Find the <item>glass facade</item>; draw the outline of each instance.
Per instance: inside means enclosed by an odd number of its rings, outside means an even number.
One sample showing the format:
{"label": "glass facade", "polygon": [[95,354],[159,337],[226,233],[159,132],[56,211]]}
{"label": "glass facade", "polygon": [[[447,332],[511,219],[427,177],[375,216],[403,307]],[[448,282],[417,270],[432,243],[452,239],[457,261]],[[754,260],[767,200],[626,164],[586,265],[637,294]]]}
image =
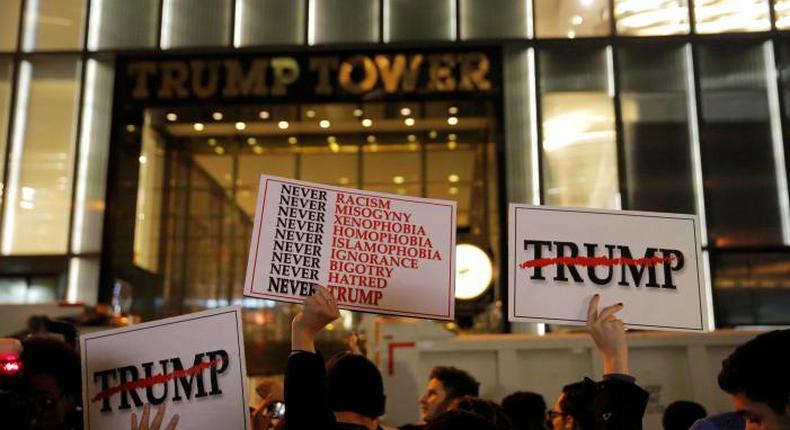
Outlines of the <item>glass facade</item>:
{"label": "glass facade", "polygon": [[[790,40],[784,30],[790,28],[789,0],[445,0],[429,2],[408,0],[203,0],[138,0],[6,0],[0,6],[0,254],[17,258],[62,258],[58,275],[0,273],[0,302],[64,299],[95,302],[108,285],[101,285],[106,193],[116,174],[108,170],[111,134],[135,157],[134,172],[141,184],[128,191],[140,205],[128,218],[134,244],[131,259],[141,270],[174,275],[163,288],[189,302],[237,298],[243,267],[235,258],[247,249],[216,248],[224,239],[248,235],[245,218],[256,193],[241,186],[234,188],[233,205],[225,206],[225,176],[211,176],[211,171],[230,171],[233,182],[251,183],[251,170],[351,187],[458,200],[460,220],[472,233],[476,209],[496,218],[507,201],[573,206],[695,213],[703,220],[720,325],[790,322],[775,310],[790,293],[786,274],[790,272],[790,209],[786,155],[790,133]],[[450,107],[499,121],[502,126],[484,135],[422,131],[390,138],[357,133],[314,142],[302,135],[273,140],[249,132],[233,142],[202,143],[207,156],[188,161],[168,157],[160,129],[112,123],[115,59],[131,51],[161,55],[160,49],[199,54],[204,49],[225,52],[322,46],[368,50],[385,49],[389,44],[423,48],[485,46],[503,50],[501,106],[472,106],[403,102],[418,118],[445,115]],[[296,121],[333,115],[339,121],[354,120],[353,110],[327,111],[338,101],[298,103],[256,107],[273,118]],[[386,118],[400,115],[365,99],[364,110]],[[206,262],[194,273],[179,266],[187,257]],[[206,244],[194,247],[151,245],[187,243],[196,232]],[[503,235],[496,227],[477,226],[494,239]],[[165,177],[174,184],[168,196],[158,185]],[[194,200],[186,203],[185,185],[194,188]],[[477,171],[496,179],[477,182]],[[138,288],[136,294],[169,295]],[[488,205],[472,205],[484,195]],[[215,283],[218,273],[231,282]],[[501,186],[481,195],[481,188]],[[305,150],[292,153],[293,144]]]}

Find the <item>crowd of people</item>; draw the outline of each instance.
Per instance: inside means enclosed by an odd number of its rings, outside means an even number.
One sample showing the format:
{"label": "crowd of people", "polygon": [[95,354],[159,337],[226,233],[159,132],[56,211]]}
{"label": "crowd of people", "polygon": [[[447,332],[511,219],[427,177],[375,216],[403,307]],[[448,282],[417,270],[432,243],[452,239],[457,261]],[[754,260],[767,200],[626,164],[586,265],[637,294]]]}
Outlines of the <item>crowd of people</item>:
{"label": "crowd of people", "polygon": [[[557,399],[549,408],[541,395],[525,391],[509,394],[500,403],[480,397],[479,382],[464,370],[448,366],[433,368],[424,392],[418,400],[421,422],[400,426],[400,430],[586,430],[640,430],[649,395],[630,374],[628,348],[624,323],[616,315],[624,306],[619,304],[599,309],[597,294],[589,301],[587,328],[601,356],[604,376],[600,381],[586,379],[565,385]],[[393,430],[381,420],[385,414],[386,395],[380,370],[363,355],[352,349],[325,359],[315,347],[315,339],[325,327],[339,317],[338,304],[325,288],[317,287],[316,294],[306,299],[303,308],[292,321],[291,349],[283,385],[274,383],[259,387],[258,393],[264,398],[261,404],[249,411],[253,430]],[[790,330],[777,330],[761,334],[737,348],[722,364],[718,378],[719,387],[731,396],[734,411],[710,417],[702,406],[692,402],[675,402],[666,408],[663,421],[664,430],[790,430]],[[0,390],[0,414],[5,430],[70,430],[82,429],[80,360],[76,349],[63,341],[41,337],[24,339],[22,358],[24,373],[18,387],[3,386]],[[147,406],[131,414],[130,429],[137,430],[174,430],[178,427],[179,415],[168,416],[166,408]],[[279,417],[276,406],[283,402],[285,416]],[[18,397],[5,395],[12,388],[23,394]]]}

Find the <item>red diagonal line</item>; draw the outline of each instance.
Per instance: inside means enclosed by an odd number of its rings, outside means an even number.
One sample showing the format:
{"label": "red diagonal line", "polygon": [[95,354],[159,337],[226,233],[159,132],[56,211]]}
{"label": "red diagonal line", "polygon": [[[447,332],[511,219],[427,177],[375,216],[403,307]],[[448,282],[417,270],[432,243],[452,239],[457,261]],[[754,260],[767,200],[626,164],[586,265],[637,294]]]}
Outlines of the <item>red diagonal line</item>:
{"label": "red diagonal line", "polygon": [[120,392],[136,389],[146,388],[157,384],[164,383],[174,379],[192,376],[212,367],[217,366],[222,360],[216,359],[209,362],[203,362],[190,368],[183,370],[178,370],[168,374],[160,374],[122,384],[118,386],[109,388],[98,393],[91,401],[96,402],[102,400]]}
{"label": "red diagonal line", "polygon": [[617,258],[599,257],[557,257],[555,258],[544,258],[524,261],[520,264],[520,268],[543,267],[555,264],[570,265],[576,265],[588,267],[593,266],[614,266],[618,265],[637,266],[654,266],[658,264],[668,263],[676,259],[675,257],[660,257],[630,258],[621,257]]}

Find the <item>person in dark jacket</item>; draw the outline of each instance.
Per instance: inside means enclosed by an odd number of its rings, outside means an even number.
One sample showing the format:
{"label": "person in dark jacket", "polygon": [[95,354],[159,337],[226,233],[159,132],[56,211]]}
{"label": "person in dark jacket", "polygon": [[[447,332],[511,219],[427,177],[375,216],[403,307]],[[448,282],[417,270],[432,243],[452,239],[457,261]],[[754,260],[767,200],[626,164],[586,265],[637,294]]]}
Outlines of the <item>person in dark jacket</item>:
{"label": "person in dark jacket", "polygon": [[323,358],[316,351],[314,344],[316,336],[325,326],[339,317],[336,301],[324,287],[316,286],[316,294],[305,299],[303,310],[292,321],[292,351],[289,356],[285,375],[284,394],[286,406],[285,419],[286,430],[375,430],[379,428],[379,417],[384,414],[385,399],[381,374],[377,367],[363,356],[349,353],[342,353],[332,358],[325,369]]}
{"label": "person in dark jacket", "polygon": [[552,430],[640,430],[649,395],[646,391],[637,386],[633,377],[629,375],[627,343],[623,321],[614,315],[623,308],[623,303],[610,306],[598,312],[598,304],[600,297],[596,294],[589,303],[587,327],[603,359],[604,381],[596,382],[589,379],[565,386],[553,409],[547,412],[547,420]]}

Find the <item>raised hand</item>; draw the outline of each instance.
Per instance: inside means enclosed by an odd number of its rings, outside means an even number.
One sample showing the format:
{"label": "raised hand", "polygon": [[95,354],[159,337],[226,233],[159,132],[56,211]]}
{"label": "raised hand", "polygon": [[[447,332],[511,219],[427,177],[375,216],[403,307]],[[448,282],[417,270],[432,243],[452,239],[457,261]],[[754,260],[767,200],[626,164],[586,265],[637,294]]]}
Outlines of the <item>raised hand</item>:
{"label": "raised hand", "polygon": [[[139,423],[137,421],[137,415],[133,412],[131,416],[131,430],[160,430],[166,410],[166,404],[162,404],[153,419],[149,425],[150,404],[146,403],[144,406],[142,416]],[[167,425],[163,430],[174,430],[179,422],[179,415],[177,414],[172,417]]]}
{"label": "raised hand", "polygon": [[316,285],[315,288],[316,293],[305,299],[303,309],[294,318],[292,322],[292,350],[301,350],[315,353],[314,341],[317,334],[328,324],[340,317],[336,301],[329,292],[323,287]]}
{"label": "raised hand", "polygon": [[615,314],[623,309],[624,305],[620,303],[607,307],[598,312],[598,304],[601,297],[597,294],[589,301],[587,327],[597,347],[603,358],[604,374],[610,374],[614,373],[625,374],[629,373],[628,360],[628,347],[626,338],[624,322],[618,318]]}

